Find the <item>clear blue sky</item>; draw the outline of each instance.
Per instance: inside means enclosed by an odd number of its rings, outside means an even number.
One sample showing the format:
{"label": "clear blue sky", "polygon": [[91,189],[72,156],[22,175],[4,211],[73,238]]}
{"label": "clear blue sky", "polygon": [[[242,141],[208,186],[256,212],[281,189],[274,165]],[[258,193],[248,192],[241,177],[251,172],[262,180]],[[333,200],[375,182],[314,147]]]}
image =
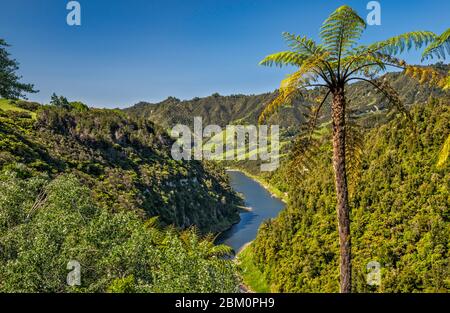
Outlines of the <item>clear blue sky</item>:
{"label": "clear blue sky", "polygon": [[[30,99],[48,103],[52,91],[64,95],[71,100],[80,100],[97,107],[125,107],[141,100],[156,102],[172,96],[184,99],[213,94],[260,93],[274,90],[287,72],[258,66],[258,62],[267,54],[286,49],[281,37],[283,30],[309,36],[316,39],[322,22],[334,9],[343,4],[348,4],[365,17],[367,0],[342,1],[324,0],[154,0],[81,0],[82,26],[72,28],[66,24],[66,5],[69,0],[0,0],[0,37],[12,45],[10,52],[21,63],[20,74],[24,76],[23,81],[34,83],[41,93],[31,95]],[[422,29],[440,33],[450,26],[450,0],[406,1],[381,0],[382,12],[382,26],[369,26],[363,38],[364,43],[384,39],[403,32]],[[406,57],[409,62],[419,62],[418,54],[413,54]]]}

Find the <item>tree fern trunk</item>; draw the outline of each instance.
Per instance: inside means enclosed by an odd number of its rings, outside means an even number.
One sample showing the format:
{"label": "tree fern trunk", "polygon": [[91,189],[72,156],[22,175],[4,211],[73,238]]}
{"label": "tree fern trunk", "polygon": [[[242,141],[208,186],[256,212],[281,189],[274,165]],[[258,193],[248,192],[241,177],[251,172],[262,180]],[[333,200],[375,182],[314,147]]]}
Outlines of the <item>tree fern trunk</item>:
{"label": "tree fern trunk", "polygon": [[337,209],[340,249],[340,291],[344,293],[351,292],[351,249],[350,226],[347,183],[345,153],[345,99],[344,88],[333,91],[332,112],[333,138],[333,164],[335,176],[335,186],[337,198]]}

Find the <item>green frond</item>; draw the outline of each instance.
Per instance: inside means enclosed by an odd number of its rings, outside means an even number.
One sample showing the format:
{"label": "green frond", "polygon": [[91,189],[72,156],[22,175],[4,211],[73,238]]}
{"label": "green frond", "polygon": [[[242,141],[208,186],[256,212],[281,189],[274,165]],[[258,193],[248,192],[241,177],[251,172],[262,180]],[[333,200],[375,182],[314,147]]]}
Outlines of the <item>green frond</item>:
{"label": "green frond", "polygon": [[398,93],[390,84],[387,80],[381,79],[376,80],[372,79],[372,81],[377,87],[377,91],[381,93],[388,102],[389,104],[388,108],[391,110],[394,109],[401,113],[405,115],[409,115],[409,111],[406,106],[405,106]]}
{"label": "green frond", "polygon": [[446,53],[450,55],[450,28],[443,33],[439,36],[427,47],[423,53],[422,58],[422,60],[436,56],[439,58],[445,59],[445,57]]}
{"label": "green frond", "polygon": [[317,166],[318,162],[317,156],[320,150],[322,145],[322,141],[320,137],[312,136],[308,133],[304,133],[296,138],[290,150],[287,169],[288,167],[292,175],[288,175],[288,179],[292,184],[298,183],[298,180],[302,179],[309,172],[315,167]]}
{"label": "green frond", "polygon": [[438,158],[437,167],[440,168],[444,166],[448,159],[450,151],[450,135],[449,135],[443,145],[439,154]]}
{"label": "green frond", "polygon": [[361,36],[366,27],[365,21],[349,6],[341,6],[328,17],[323,23],[320,34],[325,48],[331,53],[331,57],[338,60],[341,56],[345,56],[350,48],[355,45],[357,41]]}
{"label": "green frond", "polygon": [[144,224],[145,227],[148,228],[157,228],[158,226],[159,217],[157,216],[153,217],[151,217],[146,220]]}
{"label": "green frond", "polygon": [[284,79],[282,81],[279,88],[277,97],[266,106],[262,112],[259,117],[259,124],[262,124],[282,106],[289,103],[290,100],[296,92],[300,91],[295,88],[291,87],[294,83],[295,76],[293,75],[297,73],[297,72],[288,76]]}
{"label": "green frond", "polygon": [[305,60],[299,70],[287,76],[281,83],[279,90],[278,96],[270,103],[265,107],[259,118],[259,123],[261,124],[269,117],[275,112],[283,105],[289,103],[295,94],[301,92],[301,89],[305,87],[310,82],[316,80],[318,75],[314,71],[320,64],[322,60],[321,56],[314,55]]}
{"label": "green frond", "polygon": [[281,67],[285,65],[290,65],[300,67],[304,61],[309,57],[306,55],[291,51],[283,51],[266,56],[259,64],[262,65],[267,66],[271,66],[273,65]]}
{"label": "green frond", "polygon": [[366,76],[375,75],[386,70],[386,65],[381,56],[373,53],[368,50],[364,47],[358,47],[358,49],[353,49],[352,54],[346,57],[341,60],[342,65],[341,66],[344,70],[344,74],[346,75],[345,79],[349,78],[355,75],[362,75]]}
{"label": "green frond", "polygon": [[410,32],[397,36],[391,38],[383,41],[377,42],[367,47],[371,52],[378,52],[382,53],[386,55],[397,55],[404,52],[413,49],[411,48],[419,49],[433,41],[437,37],[433,32],[425,31],[417,31],[415,32]]}
{"label": "green frond", "polygon": [[233,250],[230,246],[224,245],[211,245],[210,250],[209,248],[208,255],[209,257],[213,256],[220,257],[233,254]]}
{"label": "green frond", "polygon": [[304,36],[295,35],[288,32],[283,32],[283,36],[289,47],[290,47],[295,51],[303,55],[312,56],[310,55],[320,54],[324,52],[323,45],[317,45],[315,41]]}
{"label": "green frond", "polygon": [[305,118],[307,122],[304,124],[306,127],[305,131],[310,134],[311,137],[317,129],[317,125],[320,117],[320,113],[324,104],[325,104],[328,98],[331,93],[331,90],[328,90],[325,95],[318,96],[318,97],[312,100],[313,104],[311,105],[303,105],[303,107],[307,110],[304,114]]}

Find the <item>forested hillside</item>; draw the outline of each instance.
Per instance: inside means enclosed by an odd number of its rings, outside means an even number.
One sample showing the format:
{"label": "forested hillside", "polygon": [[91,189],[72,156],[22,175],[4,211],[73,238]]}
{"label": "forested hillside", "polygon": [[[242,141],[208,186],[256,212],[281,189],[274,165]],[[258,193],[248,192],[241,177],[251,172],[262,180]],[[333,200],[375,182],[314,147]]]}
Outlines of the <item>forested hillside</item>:
{"label": "forested hillside", "polygon": [[[450,290],[450,252],[449,248],[450,228],[450,174],[448,161],[441,167],[436,166],[438,154],[450,131],[450,107],[446,98],[440,101],[432,100],[427,104],[413,106],[412,114],[413,123],[404,117],[400,116],[367,132],[364,136],[360,171],[358,175],[350,176],[351,229],[352,235],[353,291],[412,292],[436,292]],[[325,133],[323,143],[315,156],[316,160],[311,170],[289,185],[289,204],[279,217],[262,225],[257,237],[249,249],[253,262],[262,274],[271,291],[288,292],[339,292],[339,244],[336,234],[337,230],[334,187],[331,160],[331,145]],[[371,260],[381,263],[381,283],[379,287],[366,285],[366,266]],[[296,177],[290,168],[282,168],[274,179],[279,180],[280,176]]]}
{"label": "forested hillside", "polygon": [[[67,108],[52,106],[46,106],[20,101],[9,105],[20,109],[0,111],[0,166],[4,169],[15,167],[17,163],[23,164],[35,175],[44,173],[52,178],[64,173],[74,174],[85,185],[91,189],[96,203],[112,212],[133,211],[142,217],[159,216],[159,221],[164,225],[173,224],[184,229],[195,224],[203,233],[222,231],[239,219],[237,206],[241,201],[229,186],[224,171],[215,165],[196,162],[174,161],[170,155],[171,140],[162,129],[146,119],[130,118],[120,111],[80,108]],[[1,100],[5,104],[8,100]]]}
{"label": "forested hillside", "polygon": [[[63,174],[52,180],[46,175],[36,175],[24,166],[20,165],[0,173],[0,292],[236,292],[238,284],[233,263],[222,259],[224,253],[230,253],[227,247],[214,245],[211,237],[202,239],[194,230],[186,230],[180,234],[175,228],[161,229],[156,220],[150,219],[145,222],[132,211],[111,212],[109,209],[100,207],[92,197],[92,192],[72,174]],[[80,266],[80,285],[71,285],[66,279],[68,273],[73,272],[73,261]]]}

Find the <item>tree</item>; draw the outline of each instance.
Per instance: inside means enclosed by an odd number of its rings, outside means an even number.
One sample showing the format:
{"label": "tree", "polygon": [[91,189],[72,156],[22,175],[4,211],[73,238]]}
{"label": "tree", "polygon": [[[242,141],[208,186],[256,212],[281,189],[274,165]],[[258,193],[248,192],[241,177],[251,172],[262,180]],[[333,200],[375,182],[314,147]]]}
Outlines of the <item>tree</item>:
{"label": "tree", "polygon": [[293,66],[299,69],[282,81],[277,97],[261,113],[259,121],[262,122],[284,104],[309,87],[318,87],[325,92],[324,98],[311,108],[311,117],[308,124],[310,130],[307,143],[312,141],[312,131],[315,127],[321,110],[326,103],[327,98],[331,96],[331,110],[334,181],[337,200],[337,212],[340,249],[340,291],[346,293],[351,292],[351,247],[346,158],[346,130],[348,126],[346,122],[346,86],[352,81],[362,81],[370,84],[387,98],[392,107],[396,108],[407,114],[397,93],[386,81],[379,79],[379,75],[390,67],[406,69],[406,62],[394,56],[414,47],[419,48],[429,43],[437,37],[434,33],[426,31],[409,32],[386,40],[367,45],[356,45],[366,27],[365,21],[349,6],[341,6],[328,17],[323,23],[320,34],[323,43],[317,44],[311,39],[284,32],[284,37],[292,50],[271,54],[261,61],[260,65],[271,66]]}
{"label": "tree", "polygon": [[57,96],[54,92],[51,97],[51,99],[50,104],[59,107],[68,108],[70,107],[69,102],[66,97],[62,96]]}
{"label": "tree", "polygon": [[79,112],[83,112],[89,110],[89,108],[87,105],[80,101],[75,101],[69,102],[67,98],[63,96],[57,96],[54,92],[51,96],[50,105],[70,110],[74,110]]}
{"label": "tree", "polygon": [[[200,236],[193,228],[180,232],[173,227],[161,228],[156,217],[144,220],[134,212],[119,211],[99,206],[88,187],[82,184],[74,174],[64,174],[52,179],[45,175],[30,176],[34,174],[22,164],[11,164],[10,168],[0,172],[0,292],[205,292],[236,292],[238,288],[238,279],[236,275],[234,261],[224,258],[232,252],[228,246],[214,244],[212,236]],[[69,286],[66,279],[68,274],[67,265],[72,260],[79,262],[81,269],[81,286]]]}
{"label": "tree", "polygon": [[2,39],[0,39],[0,96],[4,98],[11,99],[25,98],[24,93],[33,93],[37,92],[32,84],[28,84],[20,83],[21,76],[18,76],[16,73],[19,68],[19,63],[15,60],[10,58],[10,55],[5,48],[10,46]]}

